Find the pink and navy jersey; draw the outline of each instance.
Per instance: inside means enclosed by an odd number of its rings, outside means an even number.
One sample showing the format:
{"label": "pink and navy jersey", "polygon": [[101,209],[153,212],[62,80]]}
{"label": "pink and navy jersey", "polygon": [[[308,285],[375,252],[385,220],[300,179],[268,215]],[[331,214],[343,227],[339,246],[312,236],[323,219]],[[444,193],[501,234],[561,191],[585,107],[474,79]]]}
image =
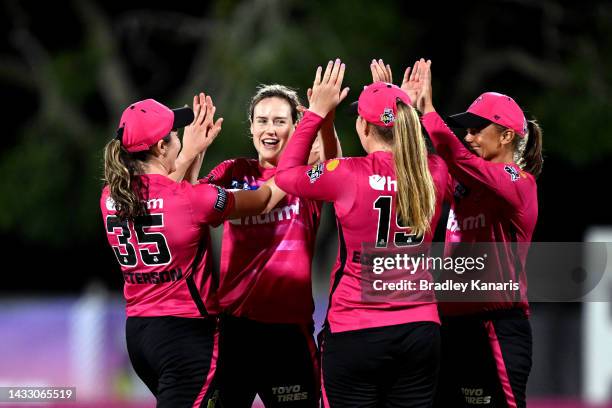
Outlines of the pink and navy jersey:
{"label": "pink and navy jersey", "polygon": [[[221,255],[220,280],[218,295],[221,308],[232,315],[268,323],[290,323],[311,324],[314,307],[312,296],[311,269],[316,233],[320,221],[321,203],[288,194],[269,213],[225,221]],[[239,158],[223,162],[212,171],[205,180],[231,189],[255,189],[276,174],[276,168],[263,168],[257,160]]]}
{"label": "pink and navy jersey", "polygon": [[307,111],[292,137],[280,161],[275,181],[284,191],[305,198],[333,202],[336,211],[339,239],[339,249],[337,259],[331,276],[330,297],[327,320],[332,332],[339,332],[422,321],[440,322],[433,293],[421,297],[427,301],[400,300],[382,296],[375,298],[366,296],[364,283],[368,278],[362,268],[362,252],[365,244],[376,243],[376,247],[398,247],[412,243],[416,246],[425,245],[430,242],[439,216],[448,176],[447,167],[442,159],[434,155],[429,156],[429,167],[436,186],[437,196],[437,209],[429,232],[422,238],[410,234],[410,228],[398,226],[395,208],[397,184],[392,153],[379,151],[360,157],[335,159],[313,166],[305,166],[311,145],[323,119],[311,112]]}
{"label": "pink and navy jersey", "polygon": [[209,225],[218,225],[227,217],[234,205],[233,194],[213,185],[192,185],[185,181],[178,183],[162,175],[149,174],[138,176],[143,187],[141,197],[145,197],[148,214],[129,221],[121,220],[116,214],[114,201],[110,198],[108,185],[103,189],[100,204],[107,237],[121,267],[124,280],[127,316],[173,316],[194,318],[217,314],[218,306],[214,291],[211,270]]}
{"label": "pink and navy jersey", "polygon": [[487,273],[487,282],[519,282],[521,293],[509,292],[490,302],[440,303],[441,314],[452,315],[481,312],[518,307],[528,310],[527,295],[527,282],[525,268],[528,249],[536,223],[538,213],[537,188],[534,176],[520,169],[515,163],[494,163],[483,159],[472,153],[462,144],[437,113],[433,112],[423,116],[422,121],[438,153],[446,162],[452,177],[451,190],[451,208],[448,221],[446,237],[447,247],[446,255],[453,256],[453,243],[498,243],[488,246]]}

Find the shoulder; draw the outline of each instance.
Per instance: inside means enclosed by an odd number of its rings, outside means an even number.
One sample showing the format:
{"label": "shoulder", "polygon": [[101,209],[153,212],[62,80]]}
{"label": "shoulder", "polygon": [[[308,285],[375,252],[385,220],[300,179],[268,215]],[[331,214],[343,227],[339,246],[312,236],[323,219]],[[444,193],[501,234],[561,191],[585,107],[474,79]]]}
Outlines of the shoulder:
{"label": "shoulder", "polygon": [[232,168],[233,168],[234,165],[237,159],[229,159],[223,161],[216,166],[211,170],[211,174],[218,173],[222,173]]}
{"label": "shoulder", "polygon": [[108,185],[105,185],[102,190],[100,198],[100,206],[103,211],[106,209],[106,210],[110,211],[114,210],[114,203],[110,196],[110,190]]}
{"label": "shoulder", "polygon": [[522,170],[519,166],[515,164],[503,163],[499,163],[496,167],[499,173],[502,178],[516,186],[522,188],[536,188],[535,178],[527,172]]}
{"label": "shoulder", "polygon": [[429,153],[428,156],[428,162],[430,166],[436,166],[445,165],[445,161],[442,158],[442,157],[435,153]]}
{"label": "shoulder", "polygon": [[428,154],[428,165],[431,171],[448,171],[448,168],[446,163],[442,157],[436,154],[433,153],[429,153],[431,154]]}
{"label": "shoulder", "polygon": [[326,170],[331,171],[338,169],[343,169],[345,170],[352,169],[361,161],[366,158],[360,157],[343,157],[341,158],[336,158],[327,160],[324,162]]}
{"label": "shoulder", "polygon": [[249,170],[258,168],[258,161],[254,159],[244,158],[232,158],[224,161],[217,165],[211,172],[211,174],[218,173],[236,172],[237,173],[244,172]]}
{"label": "shoulder", "polygon": [[109,195],[110,195],[110,189],[108,185],[105,185],[102,190],[101,193],[101,199],[103,199]]}
{"label": "shoulder", "polygon": [[350,172],[353,172],[354,168],[354,163],[353,158],[346,157],[344,158],[337,158],[331,159],[318,163],[311,165],[306,173],[310,176],[314,176],[318,177],[324,175],[334,176],[339,175],[345,175]]}
{"label": "shoulder", "polygon": [[232,175],[236,168],[236,164],[240,159],[229,159],[220,163],[212,169],[202,182],[209,182],[222,184],[226,183],[228,178]]}

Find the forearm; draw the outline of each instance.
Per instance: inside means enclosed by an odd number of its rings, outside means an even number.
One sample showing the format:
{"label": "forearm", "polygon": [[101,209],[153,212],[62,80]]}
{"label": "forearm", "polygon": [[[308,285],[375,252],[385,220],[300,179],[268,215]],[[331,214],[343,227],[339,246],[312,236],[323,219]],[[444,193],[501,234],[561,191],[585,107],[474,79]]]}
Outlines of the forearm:
{"label": "forearm", "polygon": [[423,115],[422,120],[423,126],[427,131],[436,151],[448,164],[455,163],[462,159],[469,158],[474,156],[471,152],[470,153],[446,124],[435,110],[430,110]]}
{"label": "forearm", "polygon": [[287,191],[284,185],[291,184],[287,176],[283,176],[283,172],[299,166],[307,164],[310,151],[312,144],[322,123],[323,118],[312,112],[307,111],[301,121],[283,153],[279,162],[275,179],[278,186],[285,191]]}
{"label": "forearm", "polygon": [[319,133],[321,140],[320,162],[333,158],[342,157],[341,145],[336,133],[334,125],[333,120],[325,120],[322,125]]}
{"label": "forearm", "polygon": [[234,192],[234,207],[230,214],[230,218],[238,218],[246,216],[257,215],[265,211],[270,201],[272,194],[272,190],[268,185],[264,184],[258,190],[242,190]]}
{"label": "forearm", "polygon": [[188,181],[192,184],[198,183],[199,176],[203,162],[205,153],[206,152],[202,152],[194,159],[186,174],[184,179]]}
{"label": "forearm", "polygon": [[265,183],[270,187],[271,191],[271,196],[265,209],[263,212],[266,213],[270,211],[275,208],[278,203],[286,196],[286,193],[278,187],[276,183],[274,177]]}
{"label": "forearm", "polygon": [[197,153],[181,151],[176,160],[175,165],[175,170],[167,176],[176,182],[181,181],[186,178],[188,171],[189,173],[190,168],[194,162],[197,158],[198,154]]}

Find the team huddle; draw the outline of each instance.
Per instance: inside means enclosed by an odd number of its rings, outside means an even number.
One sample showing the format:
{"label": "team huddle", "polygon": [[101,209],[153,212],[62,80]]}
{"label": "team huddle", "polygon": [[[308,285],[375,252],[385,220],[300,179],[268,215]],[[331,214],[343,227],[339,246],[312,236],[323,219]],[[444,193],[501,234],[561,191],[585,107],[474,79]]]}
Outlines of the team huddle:
{"label": "team huddle", "polygon": [[[538,212],[536,179],[542,168],[541,131],[535,121],[527,121],[519,105],[510,96],[486,91],[464,112],[443,119],[433,107],[430,61],[420,60],[406,70],[400,87],[392,84],[391,68],[380,60],[371,61],[372,83],[364,88],[355,104],[355,128],[366,156],[344,158],[334,127],[335,109],[350,92],[342,86],[346,66],[338,59],[317,70],[305,109],[294,90],[281,85],[260,86],[249,104],[249,122],[257,159],[236,158],[223,161],[202,179],[199,175],[206,151],[221,131],[223,119],[215,119],[216,107],[209,95],[195,95],[192,108],[171,109],[152,99],[136,102],[124,110],[115,138],[105,148],[105,183],[100,202],[107,238],[119,262],[125,281],[127,351],[134,370],[155,396],[159,407],[250,407],[258,394],[266,407],[526,407],[525,389],[531,366],[531,335],[525,263]],[[455,256],[459,244],[495,243],[487,252],[491,280],[516,282],[515,295],[482,300],[442,301],[429,285],[407,297],[374,296],[364,289],[371,278],[364,270],[368,246],[377,251],[430,248],[445,203],[450,207],[444,252],[449,257]],[[329,303],[323,330],[314,338],[311,268],[323,202],[333,202],[338,232],[338,255],[330,276]],[[219,274],[213,273],[209,227],[224,224]],[[410,272],[429,283],[435,280],[426,266]],[[467,130],[463,144],[448,126]],[[177,130],[184,127],[182,143]]]}

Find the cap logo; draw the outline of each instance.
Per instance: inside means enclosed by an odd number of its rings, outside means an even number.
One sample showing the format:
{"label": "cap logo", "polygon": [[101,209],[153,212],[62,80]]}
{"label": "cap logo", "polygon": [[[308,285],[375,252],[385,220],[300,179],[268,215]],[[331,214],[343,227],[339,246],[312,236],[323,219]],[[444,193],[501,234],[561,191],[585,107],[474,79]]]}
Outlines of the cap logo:
{"label": "cap logo", "polygon": [[380,119],[385,125],[387,125],[395,121],[395,117],[391,108],[385,108],[383,113],[381,114]]}
{"label": "cap logo", "polygon": [[499,120],[501,117],[498,115],[494,115],[494,119],[497,120]]}

